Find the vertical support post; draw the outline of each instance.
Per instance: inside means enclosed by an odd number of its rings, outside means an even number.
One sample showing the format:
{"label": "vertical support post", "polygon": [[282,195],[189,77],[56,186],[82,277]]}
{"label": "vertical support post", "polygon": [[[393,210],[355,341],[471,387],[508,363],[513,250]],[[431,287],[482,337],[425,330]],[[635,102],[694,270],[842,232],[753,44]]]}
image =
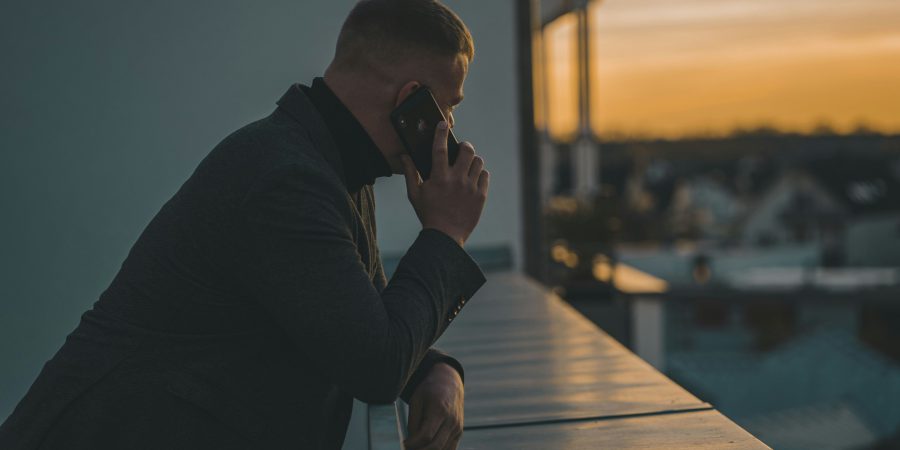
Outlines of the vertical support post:
{"label": "vertical support post", "polygon": [[544,268],[541,205],[541,189],[539,141],[534,122],[533,71],[532,50],[533,34],[536,28],[536,12],[540,12],[540,0],[517,0],[515,4],[518,80],[520,137],[521,191],[523,230],[524,269],[526,274],[540,281],[544,280]]}
{"label": "vertical support post", "polygon": [[587,202],[597,193],[598,179],[597,175],[598,169],[598,156],[596,147],[590,139],[582,136],[573,146],[573,154],[572,163],[574,164],[573,171],[575,182],[575,192],[578,199]]}
{"label": "vertical support post", "polygon": [[665,371],[665,320],[663,299],[659,297],[645,296],[647,297],[633,297],[631,305],[631,340],[632,350],[640,357],[660,371]]}
{"label": "vertical support post", "polygon": [[368,450],[403,450],[405,447],[403,442],[407,438],[406,421],[406,412],[402,405],[403,401],[398,399],[392,404],[376,404],[368,405],[368,429],[369,441]]}
{"label": "vertical support post", "polygon": [[369,433],[369,405],[358,400],[354,399],[352,412],[342,449],[345,450],[367,450],[370,448]]}
{"label": "vertical support post", "polygon": [[589,0],[580,0],[578,6],[578,53],[580,128],[579,136],[573,147],[573,173],[575,181],[575,192],[577,197],[584,201],[590,200],[596,193],[598,189],[598,153],[592,135],[590,120],[591,113],[590,90],[590,35]]}

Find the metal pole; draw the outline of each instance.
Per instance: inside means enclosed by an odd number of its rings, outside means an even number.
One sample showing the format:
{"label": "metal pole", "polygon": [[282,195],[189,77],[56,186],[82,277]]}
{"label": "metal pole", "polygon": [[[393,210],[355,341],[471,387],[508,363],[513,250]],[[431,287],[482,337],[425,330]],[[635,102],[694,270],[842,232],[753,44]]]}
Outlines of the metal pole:
{"label": "metal pole", "polygon": [[540,157],[538,146],[538,137],[534,123],[533,72],[532,49],[533,33],[536,28],[536,13],[540,13],[540,0],[516,0],[516,30],[519,103],[521,177],[521,197],[523,228],[524,271],[529,276],[540,281],[545,281],[544,268],[541,206],[540,201]]}
{"label": "metal pole", "polygon": [[578,17],[577,45],[578,51],[579,110],[580,116],[579,126],[580,130],[579,135],[573,146],[573,173],[575,177],[575,189],[576,195],[581,201],[589,202],[597,192],[597,174],[598,170],[596,149],[592,137],[590,119],[590,44],[588,8],[589,0],[580,0],[577,5]]}

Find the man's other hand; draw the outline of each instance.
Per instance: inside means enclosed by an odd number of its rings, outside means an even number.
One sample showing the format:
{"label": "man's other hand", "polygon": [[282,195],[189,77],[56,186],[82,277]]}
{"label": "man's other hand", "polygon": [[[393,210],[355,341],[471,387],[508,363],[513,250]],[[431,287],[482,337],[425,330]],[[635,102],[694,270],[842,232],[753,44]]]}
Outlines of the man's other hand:
{"label": "man's other hand", "polygon": [[433,366],[428,374],[415,390],[410,400],[408,423],[409,436],[405,442],[405,449],[410,450],[456,450],[463,430],[464,389],[462,379],[454,368],[444,363],[438,363]]}
{"label": "man's other hand", "polygon": [[455,240],[462,246],[479,221],[487,197],[490,173],[484,169],[484,160],[475,154],[474,146],[467,142],[460,143],[458,156],[453,165],[449,165],[447,143],[449,124],[444,121],[439,124],[435,133],[431,175],[424,183],[409,155],[401,156],[407,187],[407,194],[423,227],[436,229],[443,232]]}

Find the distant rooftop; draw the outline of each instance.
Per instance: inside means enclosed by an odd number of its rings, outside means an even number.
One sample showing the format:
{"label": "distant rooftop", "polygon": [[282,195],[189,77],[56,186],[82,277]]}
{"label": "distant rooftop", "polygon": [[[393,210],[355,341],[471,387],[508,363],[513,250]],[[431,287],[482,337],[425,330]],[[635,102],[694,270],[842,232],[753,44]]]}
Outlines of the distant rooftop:
{"label": "distant rooftop", "polygon": [[779,449],[836,448],[857,448],[861,445],[870,445],[897,432],[900,419],[900,366],[868,348],[849,332],[821,329],[806,334],[769,353],[756,357],[737,352],[678,351],[667,355],[668,373],[704,396],[759,436]]}

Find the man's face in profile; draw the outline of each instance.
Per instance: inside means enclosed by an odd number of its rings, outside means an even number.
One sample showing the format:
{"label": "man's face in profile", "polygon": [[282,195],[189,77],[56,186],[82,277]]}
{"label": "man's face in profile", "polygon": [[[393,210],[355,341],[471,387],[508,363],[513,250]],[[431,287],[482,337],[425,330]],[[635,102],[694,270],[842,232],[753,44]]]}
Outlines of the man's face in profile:
{"label": "man's face in profile", "polygon": [[[432,57],[420,64],[413,75],[413,79],[408,80],[404,85],[404,91],[397,96],[401,101],[418,87],[424,85],[430,89],[442,112],[452,127],[455,122],[453,111],[462,101],[464,96],[464,84],[468,70],[468,59],[464,54],[460,54],[455,57]],[[392,151],[390,156],[397,158],[406,151],[389,121],[385,121],[385,125],[390,128],[390,135],[393,136]],[[409,90],[408,86],[409,82],[415,82],[415,88]]]}
{"label": "man's face in profile", "polygon": [[434,83],[427,84],[431,89],[434,96],[451,126],[454,124],[453,111],[462,101],[464,96],[464,82],[466,78],[468,69],[468,61],[466,57],[460,54],[456,58],[450,59],[445,59],[443,65],[443,70],[436,72]]}

